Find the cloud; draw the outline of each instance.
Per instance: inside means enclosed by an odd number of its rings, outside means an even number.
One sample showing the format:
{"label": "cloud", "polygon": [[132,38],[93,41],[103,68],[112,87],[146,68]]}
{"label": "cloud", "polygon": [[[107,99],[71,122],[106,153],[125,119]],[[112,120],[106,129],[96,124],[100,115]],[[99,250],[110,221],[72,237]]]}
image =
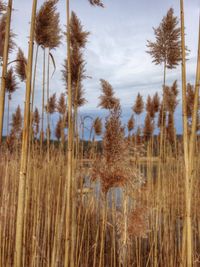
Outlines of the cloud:
{"label": "cloud", "polygon": [[[146,52],[146,39],[154,39],[152,27],[158,26],[162,18],[170,7],[174,7],[175,14],[179,16],[179,3],[174,0],[168,0],[162,1],[158,0],[150,1],[143,0],[137,1],[129,0],[125,1],[117,0],[105,0],[105,9],[90,7],[87,0],[77,1],[71,1],[71,7],[81,19],[85,29],[91,32],[85,54],[87,73],[93,79],[87,79],[84,83],[87,104],[81,111],[96,114],[101,113],[97,108],[98,102],[98,98],[101,93],[99,79],[102,78],[108,80],[113,86],[117,95],[121,100],[124,112],[124,118],[127,118],[131,112],[131,106],[132,106],[138,91],[146,98],[147,94],[152,94],[158,91],[161,95],[163,76],[163,67],[152,64],[151,58]],[[186,35],[186,42],[190,50],[189,60],[187,63],[187,80],[194,83],[196,67],[199,4],[199,0],[185,0],[185,7]],[[24,51],[27,55],[28,49],[28,41],[31,12],[31,1],[24,0],[14,1],[14,9],[12,23],[12,28],[17,35],[16,42]],[[56,92],[58,96],[61,92],[65,91],[61,73],[62,65],[66,56],[66,41],[64,37],[60,48],[52,52],[55,58],[56,64],[56,72],[50,82],[51,93]],[[40,50],[39,55],[36,86],[35,105],[41,108],[42,82],[42,51]],[[25,88],[24,84],[20,84],[20,88],[13,96],[12,107],[12,113],[19,103],[23,109],[24,103]],[[176,70],[167,72],[167,83],[171,84],[176,78],[181,87],[181,70],[179,66]],[[61,17],[61,25],[63,29],[66,22],[65,9],[65,0],[59,0],[58,7]],[[43,1],[39,0],[39,7]],[[11,58],[15,59],[15,53]]]}

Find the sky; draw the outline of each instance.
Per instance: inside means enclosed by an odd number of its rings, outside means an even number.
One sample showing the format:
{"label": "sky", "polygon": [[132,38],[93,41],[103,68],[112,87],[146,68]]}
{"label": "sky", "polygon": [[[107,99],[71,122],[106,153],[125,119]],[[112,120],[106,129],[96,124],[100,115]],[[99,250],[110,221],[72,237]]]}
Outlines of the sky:
{"label": "sky", "polygon": [[[179,0],[139,0],[104,0],[105,8],[91,7],[87,0],[71,0],[71,10],[75,11],[85,28],[90,34],[84,54],[86,61],[86,71],[87,75],[92,77],[84,82],[85,96],[87,100],[87,104],[80,110],[82,114],[88,114],[94,116],[105,114],[97,107],[101,92],[100,81],[101,78],[109,81],[112,85],[116,93],[116,96],[120,98],[123,111],[123,121],[126,122],[131,115],[131,110],[138,92],[142,94],[145,100],[148,94],[152,95],[157,91],[160,95],[162,91],[163,71],[163,66],[154,65],[149,54],[146,53],[147,49],[146,45],[148,40],[154,40],[153,27],[157,27],[170,7],[174,8],[175,15],[179,17]],[[198,27],[200,7],[200,0],[184,0],[185,12],[186,44],[190,50],[187,63],[187,82],[195,83],[195,78],[197,55],[198,33]],[[14,10],[12,18],[12,29],[17,35],[15,39],[16,44],[28,55],[28,40],[30,23],[32,0],[13,0],[13,6]],[[50,82],[50,89],[51,93],[56,93],[58,97],[60,93],[65,91],[61,72],[66,55],[66,41],[64,37],[59,48],[52,52],[54,56],[56,64],[56,71]],[[42,96],[41,92],[42,76],[42,52],[40,49],[39,56],[36,85],[35,105],[40,108]],[[19,104],[23,110],[25,89],[24,83],[19,83],[19,89],[13,94],[11,111],[12,113]],[[181,70],[180,66],[176,70],[167,70],[167,84],[172,84],[174,80],[178,80],[179,90],[181,90]],[[64,31],[66,23],[66,0],[59,0],[58,7],[60,14],[60,25]],[[179,133],[181,130],[181,110],[179,106],[176,116],[176,122]],[[10,60],[15,59],[17,50],[11,55]],[[38,9],[44,1],[38,0]],[[51,72],[53,72],[53,66],[51,66]]]}

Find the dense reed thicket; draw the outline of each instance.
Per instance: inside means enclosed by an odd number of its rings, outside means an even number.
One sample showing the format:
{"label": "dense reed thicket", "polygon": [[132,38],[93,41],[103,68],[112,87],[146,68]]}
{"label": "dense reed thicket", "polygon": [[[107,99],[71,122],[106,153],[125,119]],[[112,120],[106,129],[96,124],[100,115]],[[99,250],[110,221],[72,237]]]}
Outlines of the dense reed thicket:
{"label": "dense reed thicket", "polygon": [[[147,41],[148,52],[156,65],[164,65],[162,94],[149,95],[145,98],[139,92],[133,103],[127,123],[123,122],[122,113],[123,108],[113,86],[104,79],[100,79],[101,92],[98,107],[105,110],[107,114],[105,118],[80,115],[80,107],[87,103],[83,81],[88,78],[85,66],[87,59],[84,54],[89,34],[74,11],[70,10],[70,1],[66,0],[66,29],[62,30],[60,26],[60,15],[57,9],[58,0],[45,0],[40,8],[36,0],[32,0],[32,13],[27,57],[19,47],[14,61],[9,62],[9,56],[17,46],[14,32],[11,28],[13,1],[4,2],[0,0],[0,57],[2,64],[0,103],[0,267],[18,267],[41,266],[56,267],[73,267],[162,266],[166,267],[183,266],[200,266],[200,200],[199,191],[200,161],[198,156],[200,149],[199,128],[200,44],[200,24],[197,60],[196,79],[193,84],[187,83],[186,76],[186,56],[189,51],[185,44],[184,3],[180,0],[180,19],[174,15],[174,10],[170,8],[158,27],[154,29],[155,41]],[[68,44],[62,68],[62,77],[65,89],[58,97],[55,92],[50,95],[50,65],[56,72],[56,64],[54,55],[63,41]],[[35,93],[38,65],[38,50],[43,52],[42,78],[41,83],[42,92],[41,107],[35,104]],[[25,106],[20,103],[11,117],[12,96],[22,83],[26,84]],[[167,83],[167,70],[176,68],[182,62],[182,89],[176,79],[171,85]],[[182,102],[183,134],[177,135],[176,130],[175,115],[179,102]],[[89,5],[104,8],[104,4],[98,0],[89,0]],[[58,120],[52,125],[51,118],[57,112]],[[3,124],[6,129],[6,137],[3,137]],[[85,138],[85,130],[89,131],[89,138]],[[7,123],[3,121],[7,111]],[[8,103],[5,111],[6,93]],[[85,126],[89,120],[90,130]]]}

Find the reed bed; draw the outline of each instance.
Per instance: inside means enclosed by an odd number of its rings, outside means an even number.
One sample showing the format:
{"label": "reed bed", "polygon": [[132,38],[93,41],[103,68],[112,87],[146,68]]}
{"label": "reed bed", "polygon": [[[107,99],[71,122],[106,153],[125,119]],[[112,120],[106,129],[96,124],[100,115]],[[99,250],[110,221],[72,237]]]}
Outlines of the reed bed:
{"label": "reed bed", "polygon": [[[184,209],[184,188],[183,184],[184,174],[183,167],[184,161],[183,156],[179,155],[178,160],[169,156],[165,163],[152,161],[152,157],[148,156],[148,162],[143,163],[134,159],[130,164],[138,166],[147,182],[136,190],[129,190],[128,199],[128,213],[133,214],[129,218],[127,234],[128,239],[125,251],[122,242],[124,228],[123,224],[124,200],[121,188],[112,188],[109,192],[105,201],[99,186],[99,182],[91,182],[88,178],[90,167],[81,159],[78,164],[82,167],[78,182],[82,187],[78,192],[76,209],[77,219],[75,259],[75,266],[99,266],[100,256],[102,227],[106,227],[103,241],[104,251],[101,266],[155,266],[181,266],[181,255]],[[65,175],[67,163],[62,150],[52,145],[50,152],[50,161],[45,153],[41,154],[38,145],[34,145],[33,150],[29,158],[29,167],[27,175],[25,215],[24,222],[23,255],[23,266],[64,266],[65,220],[64,192],[66,180]],[[0,259],[0,266],[13,266],[15,240],[17,195],[20,152],[16,148],[14,152],[1,154],[0,168],[1,172],[0,184],[2,193],[0,198],[1,208],[1,221],[0,236],[1,240]],[[199,266],[200,241],[199,206],[200,208],[199,186],[200,162],[197,156],[195,162],[195,173],[194,190],[192,204],[193,242],[194,249],[193,260],[194,266]],[[106,202],[106,225],[103,224],[103,217]],[[124,260],[126,256],[126,265]]]}

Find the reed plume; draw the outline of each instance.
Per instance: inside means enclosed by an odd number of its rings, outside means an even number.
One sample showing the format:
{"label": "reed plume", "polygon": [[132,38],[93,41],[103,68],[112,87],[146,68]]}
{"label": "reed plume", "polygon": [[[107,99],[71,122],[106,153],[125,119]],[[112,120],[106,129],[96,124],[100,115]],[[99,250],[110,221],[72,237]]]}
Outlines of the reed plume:
{"label": "reed plume", "polygon": [[[64,133],[66,126],[66,119],[68,119],[66,115],[66,111],[67,107],[65,94],[63,93],[61,93],[60,97],[59,97],[57,105],[56,104],[57,110],[61,116],[59,117],[62,118],[61,131],[61,139],[63,148],[64,148],[65,138],[65,131]],[[61,127],[59,126],[61,125],[57,124],[58,127]]]}
{"label": "reed plume", "polygon": [[33,114],[33,119],[34,133],[36,139],[39,133],[40,118],[40,116],[38,108],[36,107]]}
{"label": "reed plume", "polygon": [[22,82],[26,80],[26,76],[27,76],[26,72],[27,64],[27,60],[25,56],[24,55],[23,51],[19,48],[18,51],[16,61],[16,66],[15,70],[18,76],[21,81]]}
{"label": "reed plume", "polygon": [[[56,104],[57,106],[56,101],[57,103],[56,97],[56,93],[55,93],[51,96],[50,96],[49,100],[47,106],[48,104],[48,111],[51,115],[52,114],[56,111]],[[59,103],[61,104],[59,106],[63,104],[65,103]],[[61,109],[63,108],[61,107],[60,107]],[[66,104],[65,107],[66,109]],[[60,101],[62,102],[62,100]]]}
{"label": "reed plume", "polygon": [[58,141],[60,141],[62,130],[62,119],[60,115],[58,122],[57,120],[57,122],[55,130],[55,135]]}
{"label": "reed plume", "polygon": [[113,109],[117,106],[119,105],[119,99],[114,96],[114,91],[110,83],[105,80],[101,79],[100,82],[101,82],[102,92],[103,94],[98,98],[100,98],[100,102],[98,106],[104,109],[112,110]]}
{"label": "reed plume", "polygon": [[154,130],[154,124],[152,119],[149,113],[147,113],[145,118],[145,122],[143,132],[145,139],[148,141],[152,135]]}
{"label": "reed plume", "polygon": [[[125,130],[121,122],[121,109],[118,98],[114,106],[106,103],[105,108],[109,107],[110,112],[108,117],[105,123],[105,132],[103,138],[103,154],[101,159],[96,161],[93,167],[92,176],[92,180],[100,179],[103,193],[107,193],[110,188],[115,187],[122,187],[126,185],[129,180],[134,183],[138,178],[135,172],[130,170],[128,158],[128,143],[125,137]],[[110,84],[106,82],[105,84],[108,85],[109,91],[112,90],[112,98],[114,93],[114,92]],[[102,99],[99,100],[102,102]]]}
{"label": "reed plume", "polygon": [[153,119],[154,119],[156,111],[155,110],[153,100],[150,95],[148,95],[146,105],[146,110],[149,114],[152,120]]}
{"label": "reed plume", "polygon": [[6,91],[8,95],[8,103],[7,120],[7,137],[9,134],[9,128],[10,112],[10,103],[12,96],[12,95],[18,88],[18,84],[16,80],[16,76],[15,75],[12,66],[8,71],[6,77]]}
{"label": "reed plume", "polygon": [[17,90],[18,86],[18,85],[15,74],[12,67],[8,70],[6,78],[6,91],[7,91],[9,95],[9,99],[11,99],[11,97],[12,93],[13,93]]}
{"label": "reed plume", "polygon": [[57,107],[57,111],[62,115],[64,115],[66,110],[66,100],[64,92],[63,94],[62,92],[58,100],[56,107]]}
{"label": "reed plume", "polygon": [[181,34],[181,30],[179,26],[179,22],[178,17],[174,16],[174,12],[173,8],[170,8],[167,13],[166,16],[163,17],[162,21],[158,27],[159,28],[153,28],[156,40],[153,42],[148,40],[147,42],[147,46],[149,49],[148,53],[153,57],[153,62],[157,65],[164,64],[164,68],[168,68],[170,69],[174,68],[178,65],[181,60],[181,39],[180,41]]}
{"label": "reed plume", "polygon": [[137,127],[136,136],[136,144],[139,145],[141,144],[142,140],[142,131],[140,126]]}
{"label": "reed plume", "polygon": [[1,0],[0,1],[0,16],[6,9],[6,4]]}
{"label": "reed plume", "polygon": [[187,113],[188,119],[191,119],[193,113],[194,99],[195,93],[194,89],[195,90],[193,85],[189,83],[187,85],[186,91],[187,90],[186,92],[187,96],[186,100],[187,104]]}
{"label": "reed plume", "polygon": [[177,95],[178,97],[178,90],[177,81],[175,81],[171,87],[167,86],[164,88],[165,100],[166,110],[170,112],[170,113],[174,113],[176,108],[178,104]]}
{"label": "reed plume", "polygon": [[103,139],[103,158],[101,161],[95,162],[92,175],[92,180],[100,179],[103,193],[107,193],[110,188],[115,187],[120,187],[126,184],[128,178],[123,170],[124,166],[122,164],[124,161],[124,154],[126,150],[125,137],[124,129],[121,124],[120,118],[121,114],[121,109],[118,104],[114,109],[110,111],[110,115],[105,124],[105,133]]}
{"label": "reed plume", "polygon": [[94,132],[96,136],[100,136],[102,133],[102,121],[98,116],[94,121],[93,126]]}
{"label": "reed plume", "polygon": [[[0,59],[4,58],[3,57],[4,47],[5,40],[6,28],[6,22],[7,16],[5,13],[0,19]],[[10,28],[9,39],[9,41],[8,50],[10,54],[14,49],[16,45],[14,41],[14,39],[16,36]]]}
{"label": "reed plume", "polygon": [[[70,44],[71,56],[70,60],[71,64],[71,74],[72,96],[72,103],[73,107],[77,108],[82,106],[86,103],[86,99],[84,97],[84,92],[82,82],[86,77],[85,72],[85,61],[83,57],[83,49],[85,48],[87,41],[89,33],[90,32],[84,31],[82,24],[75,13],[76,12],[72,12],[71,14],[70,25]],[[68,59],[65,60],[64,69],[62,70],[63,78],[68,93]]]}
{"label": "reed plume", "polygon": [[175,137],[176,133],[174,122],[174,117],[173,113],[170,112],[168,115],[167,130],[167,139],[169,140],[170,144],[174,145],[175,141]]}
{"label": "reed plume", "polygon": [[22,131],[22,116],[20,106],[18,105],[16,110],[14,114],[12,116],[12,120],[11,127],[12,125],[11,132],[11,136],[12,134],[15,138],[19,139],[21,137]]}
{"label": "reed plume", "polygon": [[166,107],[165,109],[164,105],[162,100],[160,107],[158,117],[158,121],[157,125],[159,128],[167,126],[166,125]]}
{"label": "reed plume", "polygon": [[171,87],[167,86],[165,86],[164,91],[164,95],[165,101],[166,111],[168,111],[168,116],[167,135],[168,139],[172,145],[173,144],[175,143],[176,136],[176,132],[174,122],[174,116],[175,110],[179,102],[177,98],[179,93],[178,88],[177,81],[175,81]]}
{"label": "reed plume", "polygon": [[157,92],[156,92],[154,96],[153,95],[153,100],[152,100],[153,102],[154,110],[156,114],[159,110],[160,104],[160,99]]}
{"label": "reed plume", "polygon": [[38,45],[43,47],[44,48],[48,48],[52,49],[59,46],[61,39],[59,24],[59,15],[56,11],[56,5],[58,1],[59,0],[46,0],[41,7],[36,17],[35,34],[35,39]]}
{"label": "reed plume", "polygon": [[134,112],[138,115],[139,115],[143,112],[144,108],[144,102],[142,96],[141,97],[140,93],[138,93],[135,103],[132,109],[133,109],[133,113]]}
{"label": "reed plume", "polygon": [[131,133],[133,130],[135,125],[133,124],[135,124],[134,117],[135,116],[131,115],[130,119],[129,119],[127,127],[128,129],[129,134],[131,134]]}
{"label": "reed plume", "polygon": [[101,0],[89,0],[89,3],[93,6],[97,6],[104,7],[104,6]]}

